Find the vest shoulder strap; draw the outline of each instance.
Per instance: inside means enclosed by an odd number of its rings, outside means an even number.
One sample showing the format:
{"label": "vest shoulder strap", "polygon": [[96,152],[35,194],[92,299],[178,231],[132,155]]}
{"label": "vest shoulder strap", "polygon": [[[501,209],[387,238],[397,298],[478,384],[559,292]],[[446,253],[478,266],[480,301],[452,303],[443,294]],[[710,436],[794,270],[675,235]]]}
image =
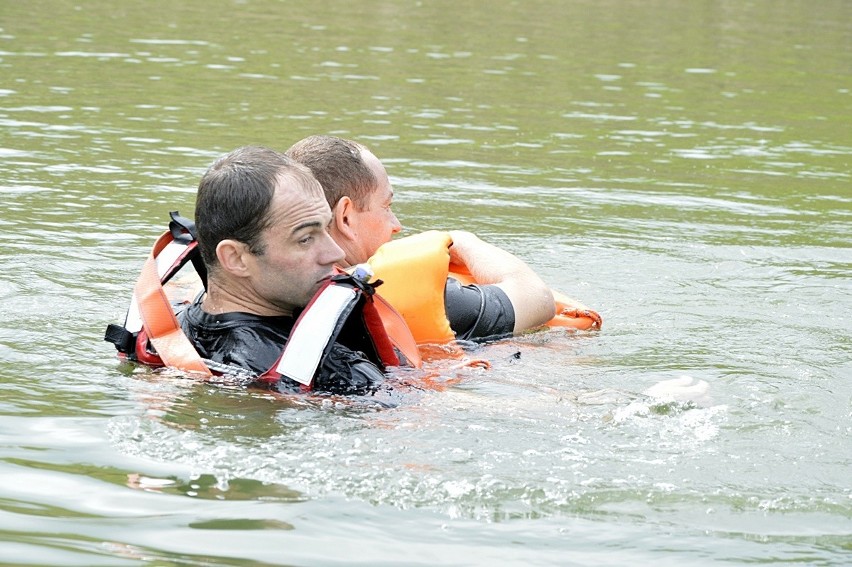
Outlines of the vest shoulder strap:
{"label": "vest shoulder strap", "polygon": [[310,389],[317,370],[334,343],[338,341],[348,347],[362,352],[373,362],[382,368],[400,365],[400,361],[387,334],[374,304],[374,286],[365,281],[347,274],[339,274],[326,283],[314,296],[298,318],[277,362],[259,378],[261,382],[272,382],[284,376],[302,384],[304,389]]}

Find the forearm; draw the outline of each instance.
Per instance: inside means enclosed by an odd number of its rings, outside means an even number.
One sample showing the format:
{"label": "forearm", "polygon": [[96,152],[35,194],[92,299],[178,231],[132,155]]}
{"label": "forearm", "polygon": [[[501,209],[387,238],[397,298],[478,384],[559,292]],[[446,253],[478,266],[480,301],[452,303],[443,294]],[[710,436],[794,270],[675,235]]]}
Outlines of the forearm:
{"label": "forearm", "polygon": [[520,331],[541,325],[552,318],[555,312],[554,299],[550,289],[533,270],[520,259],[508,252],[483,241],[468,231],[450,231],[453,241],[450,251],[451,262],[464,264],[479,284],[499,286],[511,300],[515,313],[515,332]]}

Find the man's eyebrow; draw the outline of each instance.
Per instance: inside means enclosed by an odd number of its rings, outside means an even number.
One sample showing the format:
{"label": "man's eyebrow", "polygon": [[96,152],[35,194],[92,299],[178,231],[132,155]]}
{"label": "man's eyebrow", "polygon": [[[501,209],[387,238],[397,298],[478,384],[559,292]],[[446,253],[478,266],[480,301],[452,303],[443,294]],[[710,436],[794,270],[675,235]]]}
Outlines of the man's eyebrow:
{"label": "man's eyebrow", "polygon": [[293,228],[291,234],[294,234],[304,229],[313,228],[322,228],[322,223],[318,221],[307,221],[300,224]]}

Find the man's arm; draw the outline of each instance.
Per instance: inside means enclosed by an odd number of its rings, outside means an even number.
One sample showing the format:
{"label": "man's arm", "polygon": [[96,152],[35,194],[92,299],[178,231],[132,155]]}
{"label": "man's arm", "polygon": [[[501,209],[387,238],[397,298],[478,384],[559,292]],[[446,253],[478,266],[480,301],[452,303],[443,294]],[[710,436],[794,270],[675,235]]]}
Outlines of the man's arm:
{"label": "man's arm", "polygon": [[453,243],[449,250],[451,262],[464,264],[479,284],[496,286],[503,290],[509,298],[515,311],[515,332],[521,331],[542,325],[555,316],[555,307],[553,295],[548,286],[520,259],[508,252],[483,241],[468,231],[450,231]]}

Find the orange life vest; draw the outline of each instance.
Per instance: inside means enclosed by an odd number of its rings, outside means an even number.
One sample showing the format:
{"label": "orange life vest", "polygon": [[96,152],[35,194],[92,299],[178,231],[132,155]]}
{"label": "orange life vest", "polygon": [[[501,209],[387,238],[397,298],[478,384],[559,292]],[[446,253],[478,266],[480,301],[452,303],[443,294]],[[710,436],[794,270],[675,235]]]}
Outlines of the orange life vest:
{"label": "orange life vest", "polygon": [[[389,302],[404,319],[418,344],[446,344],[455,338],[446,315],[444,300],[444,291],[447,278],[453,277],[465,285],[477,282],[465,266],[450,262],[449,248],[452,244],[450,233],[439,231],[428,231],[394,240],[383,245],[368,262],[374,271],[375,277],[382,280],[383,284],[377,288],[377,294]],[[544,325],[554,327],[566,327],[582,330],[600,328],[601,318],[597,313],[559,292],[553,291],[556,307],[556,316]]]}
{"label": "orange life vest", "polygon": [[453,242],[448,232],[429,231],[391,241],[381,246],[368,262],[377,278],[383,282],[377,289],[377,295],[385,299],[403,317],[417,344],[442,344],[454,340],[455,336],[446,317],[444,302],[444,291],[449,271],[449,247]]}

